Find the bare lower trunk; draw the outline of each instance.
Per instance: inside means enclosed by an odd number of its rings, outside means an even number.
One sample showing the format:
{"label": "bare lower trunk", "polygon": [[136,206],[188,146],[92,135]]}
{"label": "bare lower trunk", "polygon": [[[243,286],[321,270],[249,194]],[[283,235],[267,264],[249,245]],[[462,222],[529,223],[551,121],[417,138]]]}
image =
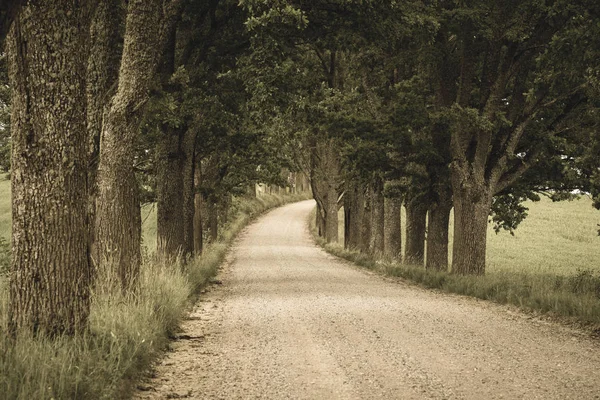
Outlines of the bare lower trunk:
{"label": "bare lower trunk", "polygon": [[12,178],[12,262],[10,272],[10,295],[8,309],[9,330],[14,334],[20,330],[53,335],[64,333],[70,334],[86,328],[90,305],[89,294],[90,275],[89,242],[89,225],[87,217],[87,147],[85,81],[86,61],[86,46],[89,29],[88,3],[83,2],[61,1],[38,1],[28,3],[17,16],[7,40],[10,85],[12,89]]}
{"label": "bare lower trunk", "polygon": [[391,198],[385,198],[385,219],[384,248],[384,255],[389,258],[394,259],[401,259],[402,255],[402,248],[401,239],[402,235],[401,230],[401,219],[402,197],[393,197]]}
{"label": "bare lower trunk", "polygon": [[92,258],[96,264],[99,255],[95,240],[96,198],[98,194],[97,181],[97,173],[99,161],[101,131],[103,114],[110,98],[110,90],[117,81],[118,76],[122,45],[119,33],[119,29],[124,17],[120,4],[121,0],[109,0],[98,3],[90,31],[91,52],[93,56],[88,58],[86,91],[87,103],[87,120],[89,161],[88,172],[89,219],[91,251]]}
{"label": "bare lower trunk", "polygon": [[361,225],[361,236],[359,246],[360,251],[365,253],[369,251],[370,240],[371,234],[371,190],[368,186],[364,197],[365,199],[363,209]]}
{"label": "bare lower trunk", "polygon": [[442,271],[448,271],[448,265],[449,218],[452,207],[452,202],[449,194],[431,206],[429,210],[427,233],[427,247],[426,268]]}
{"label": "bare lower trunk", "polygon": [[379,176],[373,180],[372,185],[371,218],[371,227],[370,250],[372,254],[380,255],[383,254],[384,248],[384,208],[383,181]]}
{"label": "bare lower trunk", "polygon": [[212,243],[216,242],[218,238],[218,206],[214,201],[210,200],[207,203],[207,210],[209,227],[209,231],[211,242]]}
{"label": "bare lower trunk", "polygon": [[182,164],[183,172],[182,176],[183,182],[183,238],[182,255],[186,260],[194,254],[194,240],[195,190],[194,180],[195,160],[195,149],[196,135],[194,130],[188,129],[184,135],[182,152],[183,156]]}
{"label": "bare lower trunk", "polygon": [[325,214],[322,208],[319,203],[317,203],[316,216],[316,222],[317,232],[320,237],[324,237],[325,233],[325,219],[324,214]]}
{"label": "bare lower trunk", "polygon": [[354,181],[348,178],[346,192],[344,199],[344,230],[345,234],[344,239],[344,246],[348,249],[359,249],[361,231],[361,226],[364,209],[364,196],[361,189]]}
{"label": "bare lower trunk", "polygon": [[404,262],[408,264],[414,264],[423,265],[424,261],[426,227],[427,207],[415,201],[409,201],[406,205],[406,245]]}
{"label": "bare lower trunk", "polygon": [[157,205],[157,254],[167,260],[172,260],[181,254],[184,245],[183,216],[183,171],[182,152],[180,146],[182,132],[166,127],[161,134],[161,139],[157,149],[157,175],[156,179]]}
{"label": "bare lower trunk", "polygon": [[338,199],[337,190],[334,184],[330,184],[328,190],[326,198],[325,228],[325,238],[328,243],[337,243],[338,239],[338,229],[339,225],[338,218]]}
{"label": "bare lower trunk", "polygon": [[197,165],[194,171],[194,184],[195,188],[194,199],[194,217],[193,221],[194,237],[194,254],[197,256],[201,255],[203,250],[203,230],[202,211],[203,207],[202,200],[202,196],[199,192],[200,187],[202,178],[201,173],[201,169],[200,165]]}
{"label": "bare lower trunk", "polygon": [[482,188],[479,190],[474,189],[461,191],[459,190],[454,190],[454,232],[453,245],[452,272],[459,274],[467,274],[482,275],[485,273],[486,253],[487,227],[491,204],[491,195]]}
{"label": "bare lower trunk", "polygon": [[117,91],[111,101],[109,111],[105,114],[100,144],[100,157],[98,173],[98,193],[96,224],[96,236],[100,252],[99,260],[100,268],[110,276],[119,276],[123,290],[131,289],[136,282],[140,267],[141,221],[138,187],[133,170],[136,138],[143,105],[148,97],[148,91],[156,69],[162,11],[162,0],[136,0],[128,2],[128,9],[123,54],[120,69]]}

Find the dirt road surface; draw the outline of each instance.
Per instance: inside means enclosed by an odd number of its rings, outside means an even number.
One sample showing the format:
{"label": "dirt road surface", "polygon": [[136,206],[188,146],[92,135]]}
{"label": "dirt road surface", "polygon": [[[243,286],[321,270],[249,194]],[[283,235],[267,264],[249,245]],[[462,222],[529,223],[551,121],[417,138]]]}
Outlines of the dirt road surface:
{"label": "dirt road surface", "polygon": [[197,399],[593,399],[600,399],[600,349],[598,342],[573,329],[534,318],[510,308],[468,298],[429,291],[361,270],[324,252],[313,244],[307,228],[307,218],[315,203],[306,201],[279,208],[262,217],[244,231],[232,250],[230,263],[220,274],[221,285],[215,285],[197,305],[184,325],[184,333],[157,368],[153,379],[145,383],[134,397],[141,399],[188,398]]}

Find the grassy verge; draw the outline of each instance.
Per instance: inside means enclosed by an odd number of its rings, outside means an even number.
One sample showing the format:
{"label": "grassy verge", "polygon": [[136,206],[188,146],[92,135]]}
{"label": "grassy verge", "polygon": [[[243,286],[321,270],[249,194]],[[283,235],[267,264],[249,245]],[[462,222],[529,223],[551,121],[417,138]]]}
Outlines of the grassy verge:
{"label": "grassy verge", "polygon": [[92,302],[89,333],[73,337],[45,338],[20,336],[13,342],[6,336],[8,291],[6,278],[0,276],[0,384],[0,397],[10,399],[107,399],[128,398],[136,380],[160,354],[176,331],[190,303],[195,299],[198,292],[215,274],[226,254],[228,246],[238,233],[251,219],[270,208],[306,197],[298,196],[265,196],[257,199],[239,199],[235,201],[230,222],[222,228],[221,240],[206,247],[203,256],[185,265],[166,265],[149,259],[144,263],[140,279],[140,291],[135,295],[125,296],[104,280],[95,288]]}
{"label": "grassy verge", "polygon": [[600,273],[596,271],[579,269],[568,275],[535,272],[496,270],[488,273],[484,276],[460,276],[445,272],[430,271],[418,266],[405,265],[397,262],[354,251],[347,250],[339,243],[329,244],[317,235],[315,225],[313,212],[310,218],[311,230],[315,239],[327,252],[352,262],[359,266],[387,275],[399,277],[413,282],[427,288],[470,296],[503,304],[511,304],[529,311],[539,312],[583,325],[596,333],[600,333]]}

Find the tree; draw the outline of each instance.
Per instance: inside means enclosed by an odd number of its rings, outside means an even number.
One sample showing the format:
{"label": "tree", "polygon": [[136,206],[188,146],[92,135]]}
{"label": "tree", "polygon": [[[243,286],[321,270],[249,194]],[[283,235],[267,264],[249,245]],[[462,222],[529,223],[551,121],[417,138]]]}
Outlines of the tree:
{"label": "tree", "polygon": [[581,1],[567,3],[505,2],[501,5],[491,2],[476,2],[464,6],[444,5],[440,11],[440,33],[436,39],[450,54],[449,59],[437,66],[443,75],[453,77],[457,89],[451,106],[444,108],[451,122],[451,178],[454,200],[455,227],[452,271],[462,274],[483,274],[485,270],[485,247],[488,218],[494,196],[516,183],[531,166],[542,160],[553,147],[552,142],[578,123],[573,117],[586,103],[585,87],[589,84],[588,70],[596,66],[594,61],[583,58],[584,48],[576,39],[585,29],[594,29],[593,21],[598,12],[598,3]]}
{"label": "tree", "polygon": [[87,150],[85,82],[88,38],[91,4],[87,2],[57,1],[39,1],[29,3],[18,13],[7,41],[10,85],[12,89],[12,205],[13,215],[12,244],[13,260],[10,273],[9,325],[13,333],[19,330],[50,334],[71,333],[86,328],[89,311],[90,261],[88,255],[87,186]]}
{"label": "tree", "polygon": [[100,144],[100,157],[98,171],[98,194],[96,214],[96,237],[100,252],[98,263],[101,269],[110,276],[118,277],[122,288],[126,290],[134,287],[141,262],[141,224],[139,190],[133,168],[135,144],[143,111],[149,95],[149,90],[154,79],[158,62],[159,50],[163,48],[163,41],[178,12],[179,2],[175,0],[131,0],[128,4],[123,52],[119,72],[117,87],[104,116]]}

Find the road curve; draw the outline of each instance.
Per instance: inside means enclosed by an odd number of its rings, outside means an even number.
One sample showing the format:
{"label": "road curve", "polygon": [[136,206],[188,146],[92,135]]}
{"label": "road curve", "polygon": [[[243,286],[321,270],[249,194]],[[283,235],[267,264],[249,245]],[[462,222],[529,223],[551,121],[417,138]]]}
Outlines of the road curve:
{"label": "road curve", "polygon": [[313,243],[307,228],[307,218],[315,203],[306,201],[275,209],[259,219],[244,231],[232,249],[230,264],[219,275],[222,285],[215,285],[197,305],[184,325],[184,333],[156,370],[154,378],[135,394],[135,398],[265,399],[600,399],[600,345],[584,334],[560,325],[532,318],[511,308],[459,296],[429,291],[361,270],[324,252]]}

